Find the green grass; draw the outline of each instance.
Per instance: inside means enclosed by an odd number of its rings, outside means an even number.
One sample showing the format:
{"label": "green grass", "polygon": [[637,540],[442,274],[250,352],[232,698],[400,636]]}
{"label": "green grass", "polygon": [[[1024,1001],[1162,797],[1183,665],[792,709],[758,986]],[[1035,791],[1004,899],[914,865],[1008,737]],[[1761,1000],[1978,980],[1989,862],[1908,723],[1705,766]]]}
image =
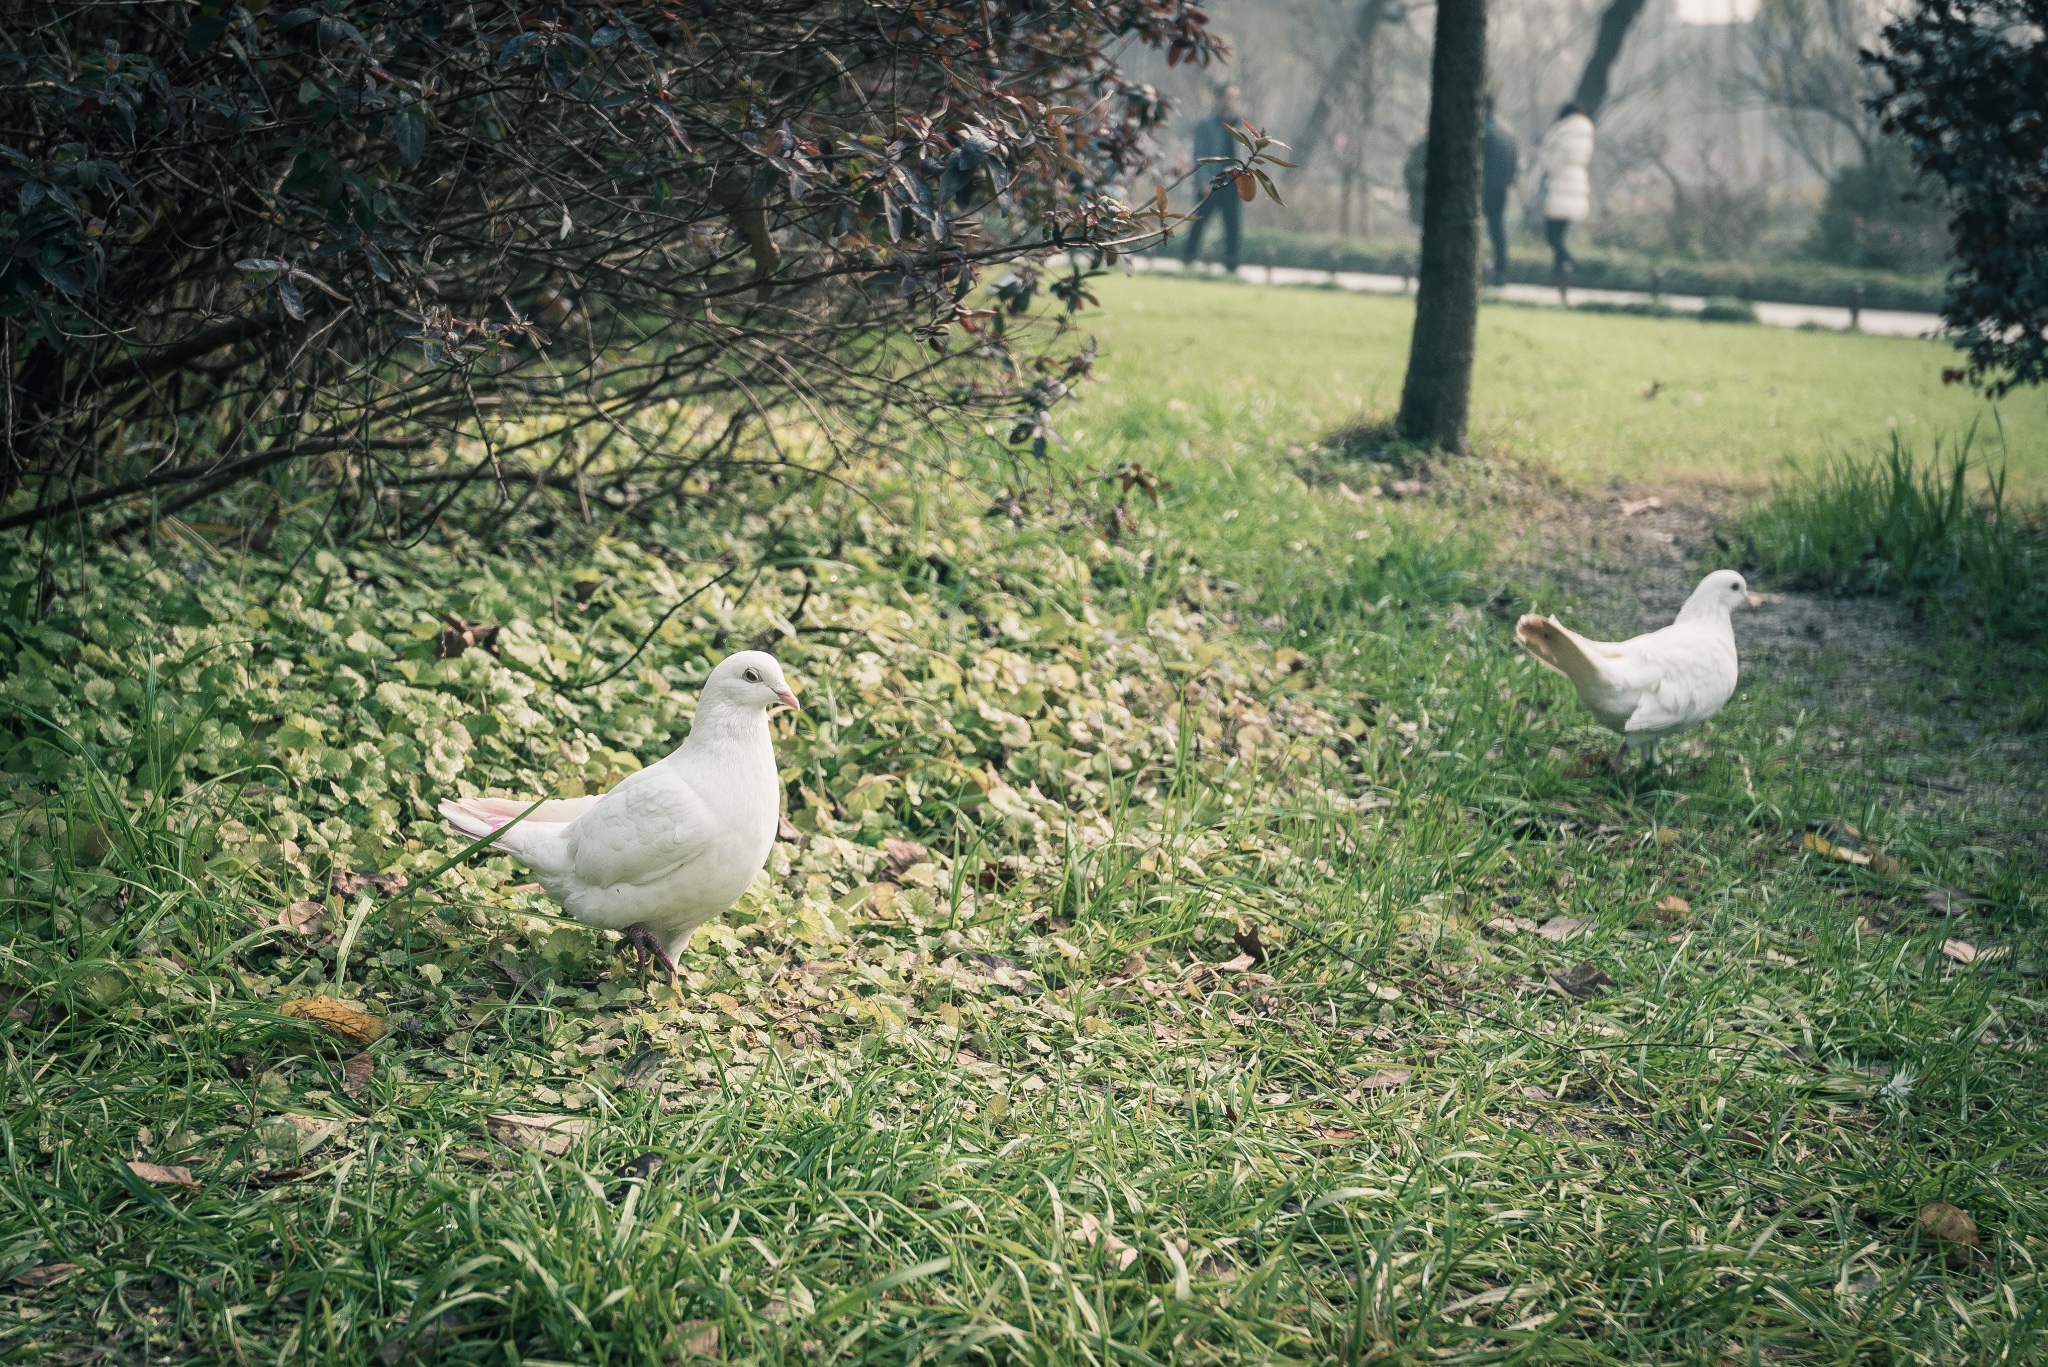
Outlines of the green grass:
{"label": "green grass", "polygon": [[[1942,344],[1902,339],[1508,308],[1482,310],[1471,426],[1481,452],[1530,462],[1581,487],[1685,482],[1759,493],[1798,462],[1881,446],[1893,424],[1903,439],[1925,445],[1988,419],[1989,404],[1940,378],[1955,354]],[[1231,437],[1251,449],[1390,414],[1399,403],[1413,303],[1392,297],[1114,275],[1099,282],[1106,313],[1092,325],[1106,351],[1101,367],[1119,415],[1161,408],[1172,398],[1191,406],[1179,426],[1227,426],[1241,409],[1257,417]],[[1996,407],[2007,434],[2011,494],[2031,498],[2048,493],[2048,397],[2022,392]],[[1064,420],[1100,432],[1093,415]]]}
{"label": "green grass", "polygon": [[1897,438],[1879,461],[1836,460],[1783,490],[1747,516],[1741,526],[1763,567],[1783,581],[1838,593],[1894,594],[1941,617],[1981,627],[1993,636],[2028,644],[2048,636],[2048,529],[2040,513],[2007,505],[2003,463],[1984,468],[1969,438],[1921,463],[1907,444]]}
{"label": "green grass", "polygon": [[[2040,914],[2047,885],[2009,806],[1909,807],[1896,785],[1929,757],[1893,750],[1837,679],[1835,709],[1766,670],[1666,769],[1623,779],[1597,761],[1610,743],[1507,638],[1524,591],[1489,556],[1521,535],[1480,467],[1453,467],[1436,502],[1354,501],[1318,437],[1390,403],[1376,346],[1406,326],[1393,302],[1113,282],[1104,387],[1063,420],[1083,458],[1164,472],[1161,509],[1067,497],[1058,527],[985,517],[998,470],[970,451],[950,483],[864,470],[865,498],[829,494],[779,515],[784,559],[659,619],[759,524],[576,528],[492,556],[454,534],[403,553],[323,544],[312,520],[279,528],[274,562],[172,525],[159,561],[111,550],[9,561],[0,1041],[0,1362],[280,1363],[741,1362],[2021,1362],[2041,1359],[2047,1330]],[[430,804],[458,786],[563,794],[601,786],[672,747],[711,657],[796,622],[777,645],[807,703],[777,740],[804,845],[778,844],[769,878],[693,942],[680,995],[645,985],[601,938],[552,916],[509,858],[458,856]],[[1613,358],[1666,324],[1489,311],[1484,344],[1535,376],[1581,341]],[[1755,365],[1752,343],[1851,359],[1926,356],[1900,344],[1690,327],[1713,366]],[[1535,464],[1599,423],[1553,396],[1485,438]],[[358,1049],[279,1009],[314,991],[348,999],[391,1025],[348,1078]],[[1900,863],[1889,875],[1802,850],[1808,820],[1851,821]],[[518,1149],[486,1123],[498,1111],[591,1121],[564,1154]],[[1914,1224],[1932,1200],[1969,1209],[1984,1247],[1955,1266]],[[499,654],[436,658],[442,613],[503,624]],[[881,888],[888,837],[923,841],[933,856]],[[1959,925],[1930,914],[1922,893],[1949,885],[1982,897]],[[1570,941],[1487,929],[1490,921],[1584,919]],[[408,873],[399,893],[335,886],[335,867]],[[144,1184],[126,1162],[189,1165],[196,1190]],[[1581,1000],[1546,977],[1585,962],[1613,981]],[[1670,410],[1719,444],[1727,405]],[[2010,952],[1963,968],[1941,950],[1952,937]],[[1646,477],[1617,437],[1597,478]]]}

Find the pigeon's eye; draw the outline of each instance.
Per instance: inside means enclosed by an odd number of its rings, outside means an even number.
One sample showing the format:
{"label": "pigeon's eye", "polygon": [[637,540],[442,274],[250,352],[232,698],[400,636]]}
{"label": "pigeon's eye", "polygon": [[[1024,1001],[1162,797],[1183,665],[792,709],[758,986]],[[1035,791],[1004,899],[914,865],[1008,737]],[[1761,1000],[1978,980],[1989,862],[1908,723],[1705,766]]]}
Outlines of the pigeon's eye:
{"label": "pigeon's eye", "polygon": [[756,683],[760,682],[760,675],[757,669],[749,669],[745,671],[743,676],[746,681]]}

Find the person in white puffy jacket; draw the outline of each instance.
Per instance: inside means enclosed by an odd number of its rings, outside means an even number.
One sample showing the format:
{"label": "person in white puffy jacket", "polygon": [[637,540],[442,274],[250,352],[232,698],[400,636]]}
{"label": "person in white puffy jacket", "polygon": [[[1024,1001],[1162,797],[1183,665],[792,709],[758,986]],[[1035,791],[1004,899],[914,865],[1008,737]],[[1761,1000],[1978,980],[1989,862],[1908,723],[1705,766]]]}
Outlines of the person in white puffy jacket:
{"label": "person in white puffy jacket", "polygon": [[1591,191],[1589,169],[1594,149],[1595,132],[1593,120],[1575,103],[1566,103],[1543,138],[1538,156],[1541,179],[1540,201],[1545,223],[1545,236],[1554,253],[1554,268],[1561,278],[1575,265],[1565,243],[1571,226],[1589,216]]}

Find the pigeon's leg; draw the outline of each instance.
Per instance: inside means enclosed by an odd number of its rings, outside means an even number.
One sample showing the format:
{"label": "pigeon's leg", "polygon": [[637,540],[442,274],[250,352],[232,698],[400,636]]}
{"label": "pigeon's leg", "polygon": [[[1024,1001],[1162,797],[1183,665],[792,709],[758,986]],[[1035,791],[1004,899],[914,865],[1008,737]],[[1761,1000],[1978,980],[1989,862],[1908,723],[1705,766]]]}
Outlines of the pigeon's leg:
{"label": "pigeon's leg", "polygon": [[625,941],[633,945],[639,953],[639,965],[642,972],[646,970],[647,956],[650,951],[666,972],[670,985],[675,986],[679,979],[679,969],[659,941],[642,926],[634,925],[624,932]]}

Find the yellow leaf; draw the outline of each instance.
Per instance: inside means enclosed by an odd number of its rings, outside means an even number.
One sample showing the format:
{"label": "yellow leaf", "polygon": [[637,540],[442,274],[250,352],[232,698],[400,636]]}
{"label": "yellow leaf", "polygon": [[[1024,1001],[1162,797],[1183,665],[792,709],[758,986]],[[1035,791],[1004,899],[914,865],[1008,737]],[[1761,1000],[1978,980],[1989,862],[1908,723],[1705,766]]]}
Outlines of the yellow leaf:
{"label": "yellow leaf", "polygon": [[1973,1217],[1965,1211],[1951,1204],[1937,1202],[1924,1205],[1918,1213],[1917,1226],[1923,1235],[1948,1243],[1972,1246],[1979,1245],[1979,1232]]}
{"label": "yellow leaf", "polygon": [[358,1010],[324,994],[286,1002],[280,1009],[280,1014],[309,1021],[319,1025],[336,1035],[356,1043],[369,1044],[381,1038],[388,1031],[388,1025],[382,1018]]}
{"label": "yellow leaf", "polygon": [[487,1117],[487,1127],[492,1137],[509,1146],[537,1149],[554,1156],[566,1154],[574,1144],[594,1131],[597,1123],[594,1118],[552,1115],[493,1114]]}
{"label": "yellow leaf", "polygon": [[198,1189],[199,1185],[188,1166],[164,1166],[142,1161],[130,1160],[127,1165],[133,1173],[144,1181],[158,1185],[169,1185],[192,1190]]}

